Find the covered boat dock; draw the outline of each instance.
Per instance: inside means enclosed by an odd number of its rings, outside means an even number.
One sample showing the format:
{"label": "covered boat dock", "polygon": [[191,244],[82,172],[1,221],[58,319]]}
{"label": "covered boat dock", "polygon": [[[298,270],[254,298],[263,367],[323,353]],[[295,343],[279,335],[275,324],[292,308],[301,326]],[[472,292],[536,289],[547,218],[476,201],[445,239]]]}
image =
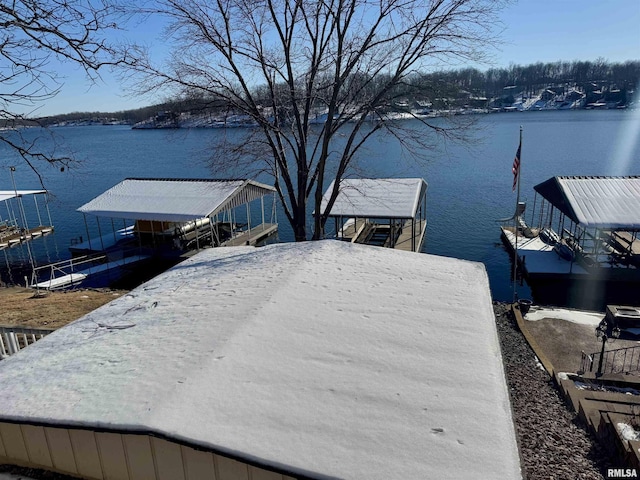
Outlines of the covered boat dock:
{"label": "covered boat dock", "polygon": [[524,204],[520,207],[513,218],[503,221],[501,227],[503,243],[518,262],[522,275],[527,281],[537,302],[568,305],[578,308],[601,309],[607,304],[624,304],[636,302],[640,278],[640,177],[572,177],[553,177],[535,186],[536,194],[532,208],[525,221]]}
{"label": "covered boat dock", "polygon": [[335,199],[331,204],[331,199],[334,194],[335,180],[327,189],[322,200],[322,211],[330,210],[328,217],[334,219],[336,236],[341,240],[408,251],[420,252],[424,244],[427,223],[426,218],[426,198],[427,184],[422,178],[389,178],[385,179],[341,179]]}
{"label": "covered boat dock", "polygon": [[575,277],[597,277],[605,280],[640,281],[640,181],[640,177],[609,177],[557,176],[535,186],[536,195],[529,222],[525,222],[524,215],[517,215],[515,226],[502,225],[503,239],[512,252],[517,251],[518,260],[530,278]]}
{"label": "covered boat dock", "polygon": [[[275,205],[272,209],[270,220],[266,218],[264,197],[275,192],[274,188],[252,180],[241,179],[162,179],[128,178],[77,209],[85,216],[88,240],[71,245],[72,260],[36,268],[32,285],[39,288],[65,288],[79,281],[84,282],[95,273],[104,273],[120,267],[151,258],[176,259],[174,263],[202,248],[241,245],[257,245],[276,233]],[[90,237],[86,216],[95,216],[99,235],[95,238]],[[261,215],[252,215],[251,204],[260,200]],[[100,219],[109,218],[108,233],[104,232]],[[47,277],[43,282],[39,276]]]}
{"label": "covered boat dock", "polygon": [[[48,194],[47,190],[0,190],[0,202],[5,205],[0,214],[0,250],[13,247],[32,240],[39,237],[53,232],[53,227],[47,201],[45,201],[45,205],[48,224],[42,218],[42,213],[38,201],[38,197],[42,196],[46,197]],[[23,200],[26,197],[33,197],[38,224],[30,228],[26,210]]]}

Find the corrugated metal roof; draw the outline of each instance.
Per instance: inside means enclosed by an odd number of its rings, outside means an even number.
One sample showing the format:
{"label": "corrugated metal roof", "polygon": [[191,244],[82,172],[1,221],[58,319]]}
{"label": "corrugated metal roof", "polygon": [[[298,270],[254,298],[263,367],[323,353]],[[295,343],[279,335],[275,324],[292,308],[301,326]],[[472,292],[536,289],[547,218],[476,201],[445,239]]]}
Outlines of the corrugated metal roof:
{"label": "corrugated metal roof", "polygon": [[585,227],[598,228],[611,228],[631,230],[640,230],[640,177],[636,176],[622,177],[589,177],[559,176],[549,179],[533,188],[555,207],[575,222]]}
{"label": "corrugated metal roof", "polygon": [[182,222],[213,215],[225,209],[233,208],[274,192],[275,188],[250,180],[205,180],[183,179],[149,179],[132,178],[126,179],[79,208],[78,211],[96,216],[140,220],[149,220]]}
{"label": "corrugated metal roof", "polygon": [[0,201],[4,201],[12,198],[16,198],[18,196],[29,195],[40,194],[44,194],[48,192],[45,190],[0,190]]}
{"label": "corrugated metal roof", "polygon": [[[420,200],[427,190],[427,183],[422,178],[391,178],[389,179],[342,179],[340,183],[340,191],[332,208],[329,216],[336,217],[340,216],[349,217],[372,218],[414,218],[420,203]],[[322,200],[321,208],[323,212],[326,208],[334,186],[333,181],[326,191]]]}

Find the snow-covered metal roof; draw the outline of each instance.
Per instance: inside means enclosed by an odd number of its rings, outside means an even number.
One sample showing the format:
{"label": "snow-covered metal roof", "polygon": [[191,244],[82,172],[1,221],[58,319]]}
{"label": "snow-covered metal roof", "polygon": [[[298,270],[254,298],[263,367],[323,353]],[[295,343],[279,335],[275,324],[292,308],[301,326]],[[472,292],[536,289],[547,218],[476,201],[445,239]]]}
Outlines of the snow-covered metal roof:
{"label": "snow-covered metal roof", "polygon": [[587,228],[611,228],[629,230],[640,230],[640,177],[636,176],[622,177],[591,177],[557,176],[537,185],[533,188],[555,207],[575,222]]}
{"label": "snow-covered metal roof", "polygon": [[46,194],[48,190],[0,190],[0,201],[4,201],[21,196],[28,195],[42,194]]}
{"label": "snow-covered metal roof", "polygon": [[[427,186],[426,182],[420,178],[390,178],[388,179],[342,179],[340,183],[340,190],[329,216],[334,217],[387,218],[415,218],[420,201],[426,192]],[[326,210],[335,182],[332,182],[323,197],[321,207],[322,211]]]}
{"label": "snow-covered metal roof", "polygon": [[520,465],[486,270],[480,263],[326,240],[265,246],[206,249],[136,289],[50,335],[0,363],[0,421],[156,435],[293,476],[373,480],[451,478],[520,478]]}
{"label": "snow-covered metal roof", "polygon": [[79,208],[78,211],[96,216],[128,219],[182,222],[213,215],[226,209],[231,209],[276,191],[273,187],[249,180],[151,179],[132,178],[126,179]]}

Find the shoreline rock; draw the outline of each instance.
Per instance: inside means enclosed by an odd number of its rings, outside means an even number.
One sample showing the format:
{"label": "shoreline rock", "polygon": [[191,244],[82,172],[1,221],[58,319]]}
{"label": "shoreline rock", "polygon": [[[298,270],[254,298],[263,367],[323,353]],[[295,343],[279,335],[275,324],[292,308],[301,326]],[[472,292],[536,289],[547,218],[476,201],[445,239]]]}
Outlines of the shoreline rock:
{"label": "shoreline rock", "polygon": [[510,393],[512,410],[521,460],[523,478],[528,480],[547,479],[573,479],[602,480],[607,468],[611,467],[610,458],[604,450],[579,421],[578,417],[565,402],[554,381],[545,370],[541,369],[537,358],[511,317],[508,304],[494,303],[494,309],[508,388]]}

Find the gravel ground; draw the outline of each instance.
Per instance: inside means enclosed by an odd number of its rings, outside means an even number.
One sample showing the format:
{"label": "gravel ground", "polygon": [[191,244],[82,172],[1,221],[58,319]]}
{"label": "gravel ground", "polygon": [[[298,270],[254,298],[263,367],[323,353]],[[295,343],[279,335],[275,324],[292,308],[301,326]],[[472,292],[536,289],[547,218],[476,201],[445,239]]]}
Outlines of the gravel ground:
{"label": "gravel ground", "polygon": [[495,303],[494,308],[513,413],[518,440],[523,471],[523,476],[526,480],[549,479],[565,480],[576,479],[604,479],[603,473],[610,464],[609,457],[585,428],[581,424],[575,413],[565,404],[564,399],[549,375],[537,361],[534,353],[508,312],[508,305]]}

